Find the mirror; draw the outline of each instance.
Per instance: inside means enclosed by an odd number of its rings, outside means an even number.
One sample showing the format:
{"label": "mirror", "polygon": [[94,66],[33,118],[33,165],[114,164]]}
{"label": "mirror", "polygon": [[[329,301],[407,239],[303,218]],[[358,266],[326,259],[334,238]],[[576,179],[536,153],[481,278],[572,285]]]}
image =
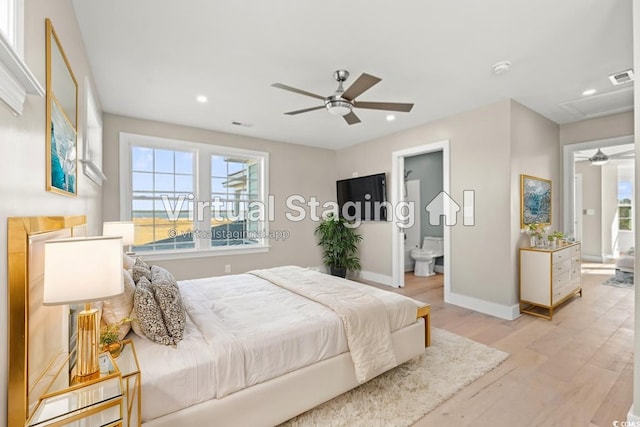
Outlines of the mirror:
{"label": "mirror", "polygon": [[46,100],[47,140],[46,153],[47,178],[46,187],[47,191],[70,196],[77,196],[77,95],[78,89],[77,82],[50,19],[46,19]]}

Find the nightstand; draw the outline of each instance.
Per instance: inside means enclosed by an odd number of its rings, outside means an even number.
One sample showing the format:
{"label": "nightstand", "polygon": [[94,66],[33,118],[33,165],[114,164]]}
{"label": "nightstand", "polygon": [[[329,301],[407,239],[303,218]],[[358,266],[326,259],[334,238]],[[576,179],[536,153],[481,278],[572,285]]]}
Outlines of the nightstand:
{"label": "nightstand", "polygon": [[115,359],[107,352],[99,354],[100,372],[94,380],[78,383],[72,381],[70,386],[56,386],[56,384],[68,384],[64,377],[67,372],[63,369],[54,380],[50,389],[39,400],[33,414],[25,426],[56,427],[71,424],[86,427],[100,426],[109,427],[139,427],[141,423],[141,393],[140,372],[133,342],[124,339],[122,353]]}
{"label": "nightstand", "polygon": [[125,406],[126,412],[124,415],[125,421],[125,426],[132,427],[141,427],[141,376],[134,344],[131,340],[122,340],[123,348],[121,353],[115,360],[122,377],[123,382]]}
{"label": "nightstand", "polygon": [[58,375],[60,381],[56,378],[53,382],[53,386],[40,398],[33,414],[27,422],[26,426],[38,426],[57,427],[79,422],[84,426],[90,427],[97,426],[122,427],[125,407],[123,382],[122,377],[114,360],[108,353],[104,353],[99,356],[102,372],[94,379],[80,383],[73,383],[68,387],[56,387],[55,384],[65,384],[64,378],[67,374],[64,369]]}

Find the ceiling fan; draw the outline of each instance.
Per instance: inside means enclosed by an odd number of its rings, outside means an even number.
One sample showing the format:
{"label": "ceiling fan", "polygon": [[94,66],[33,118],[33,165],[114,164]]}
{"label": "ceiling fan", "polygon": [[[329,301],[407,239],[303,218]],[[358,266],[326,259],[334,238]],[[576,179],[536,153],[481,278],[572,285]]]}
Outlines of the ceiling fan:
{"label": "ceiling fan", "polygon": [[323,105],[287,112],[284,114],[291,115],[295,115],[325,108],[332,114],[343,117],[347,124],[351,125],[362,122],[359,118],[352,110],[356,108],[380,110],[403,112],[410,112],[413,106],[411,103],[373,102],[357,101],[356,98],[376,84],[380,82],[380,78],[364,73],[357,78],[354,83],[345,90],[342,85],[349,78],[349,72],[345,70],[336,70],[333,75],[338,84],[337,90],[331,95],[326,97],[279,83],[272,84],[272,86],[278,88],[322,100]]}
{"label": "ceiling fan", "polygon": [[586,154],[577,154],[576,157],[577,160],[581,160],[585,159],[590,161],[591,165],[598,166],[606,164],[610,159],[630,159],[634,158],[635,154],[635,150],[629,150],[616,153],[609,155],[605,154],[601,149],[597,149],[596,153],[590,156]]}

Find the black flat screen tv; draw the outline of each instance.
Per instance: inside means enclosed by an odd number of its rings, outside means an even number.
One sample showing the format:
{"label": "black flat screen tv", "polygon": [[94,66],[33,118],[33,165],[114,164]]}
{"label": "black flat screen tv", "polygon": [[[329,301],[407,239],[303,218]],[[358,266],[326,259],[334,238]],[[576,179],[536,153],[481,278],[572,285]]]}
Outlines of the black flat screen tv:
{"label": "black flat screen tv", "polygon": [[337,195],[337,200],[340,211],[340,216],[346,220],[387,221],[386,196],[386,177],[385,173],[380,173],[372,175],[341,180],[336,181]]}

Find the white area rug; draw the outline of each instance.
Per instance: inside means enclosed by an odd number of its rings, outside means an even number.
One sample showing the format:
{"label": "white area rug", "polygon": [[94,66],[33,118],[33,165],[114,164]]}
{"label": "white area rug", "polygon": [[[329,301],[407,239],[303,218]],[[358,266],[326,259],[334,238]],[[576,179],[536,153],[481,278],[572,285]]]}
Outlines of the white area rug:
{"label": "white area rug", "polygon": [[509,356],[506,353],[440,329],[432,328],[432,346],[426,349],[424,354],[397,367],[352,390],[290,420],[282,425],[287,427],[304,426],[390,426],[405,427],[411,425],[451,397],[460,390],[496,367]]}

